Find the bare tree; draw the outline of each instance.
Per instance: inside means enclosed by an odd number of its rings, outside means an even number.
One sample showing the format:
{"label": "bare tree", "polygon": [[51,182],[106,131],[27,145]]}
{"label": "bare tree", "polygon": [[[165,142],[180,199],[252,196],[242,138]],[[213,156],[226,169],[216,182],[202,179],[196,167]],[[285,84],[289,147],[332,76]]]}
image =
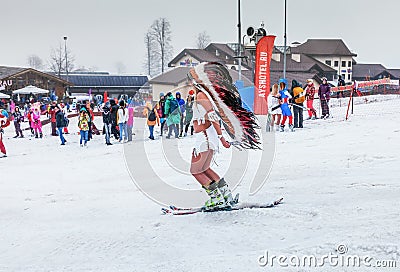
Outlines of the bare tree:
{"label": "bare tree", "polygon": [[150,31],[149,31],[155,42],[157,46],[157,50],[155,52],[158,56],[159,64],[160,62],[161,73],[163,73],[167,66],[167,61],[172,55],[173,49],[170,43],[171,41],[171,29],[169,21],[165,18],[160,18],[155,20],[151,26]]}
{"label": "bare tree", "polygon": [[[49,69],[55,73],[58,77],[60,77],[62,73],[68,71],[72,71],[74,68],[74,63],[75,59],[70,50],[69,49],[65,50],[61,42],[57,48],[52,48],[50,56],[49,65]],[[67,59],[67,65],[66,62],[66,57]]]}
{"label": "bare tree", "polygon": [[199,33],[197,37],[196,43],[196,47],[199,49],[203,49],[207,47],[207,45],[211,42],[211,38],[210,37],[207,33],[208,32],[204,31],[200,33]]}
{"label": "bare tree", "polygon": [[153,76],[155,74],[159,71],[161,66],[157,60],[159,58],[159,54],[157,54],[157,48],[154,37],[151,32],[150,30],[145,34],[144,41],[146,49],[146,61],[144,65],[146,71],[149,76]]}
{"label": "bare tree", "polygon": [[38,70],[42,70],[44,67],[44,65],[42,59],[38,56],[34,54],[33,54],[29,56],[28,55],[27,62],[29,66],[30,67]]}

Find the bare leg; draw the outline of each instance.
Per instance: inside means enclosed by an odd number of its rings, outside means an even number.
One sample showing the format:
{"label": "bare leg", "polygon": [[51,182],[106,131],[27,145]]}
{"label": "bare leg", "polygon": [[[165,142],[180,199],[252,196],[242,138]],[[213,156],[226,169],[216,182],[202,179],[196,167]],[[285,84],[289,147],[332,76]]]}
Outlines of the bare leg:
{"label": "bare leg", "polygon": [[276,125],[279,125],[281,120],[281,114],[277,114],[277,118]]}
{"label": "bare leg", "polygon": [[[213,154],[213,150],[208,150],[204,152],[202,152],[196,156],[192,155],[191,165],[190,172],[201,185],[206,187],[213,181],[212,177],[217,177],[216,181],[220,181],[218,176],[215,172],[210,169],[210,166]],[[211,170],[211,173],[208,171],[209,170]]]}
{"label": "bare leg", "polygon": [[215,181],[218,182],[219,182],[220,178],[221,179],[219,175],[214,171],[210,168],[208,168],[205,172],[205,173],[210,179]]}

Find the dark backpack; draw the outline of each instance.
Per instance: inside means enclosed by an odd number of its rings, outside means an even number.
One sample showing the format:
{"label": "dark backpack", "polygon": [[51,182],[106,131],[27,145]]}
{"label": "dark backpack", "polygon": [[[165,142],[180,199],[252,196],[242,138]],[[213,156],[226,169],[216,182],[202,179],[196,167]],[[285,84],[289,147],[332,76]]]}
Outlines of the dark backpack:
{"label": "dark backpack", "polygon": [[150,109],[148,109],[149,113],[148,116],[148,120],[151,121],[155,121],[156,119],[156,115],[154,109],[150,111]]}
{"label": "dark backpack", "polygon": [[170,100],[169,114],[170,113],[172,113],[178,108],[179,104],[178,106],[178,101],[175,99],[174,99]]}

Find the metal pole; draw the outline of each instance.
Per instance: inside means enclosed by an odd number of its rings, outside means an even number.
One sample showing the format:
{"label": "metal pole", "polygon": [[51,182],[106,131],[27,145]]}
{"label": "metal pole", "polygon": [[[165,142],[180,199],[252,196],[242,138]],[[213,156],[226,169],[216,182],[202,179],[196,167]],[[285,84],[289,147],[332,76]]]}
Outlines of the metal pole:
{"label": "metal pole", "polygon": [[[68,67],[67,50],[67,36],[64,36],[65,46],[65,60],[66,64],[65,62],[66,68],[65,66],[66,74],[66,81],[69,81]],[[65,97],[69,95],[68,93],[69,91],[69,87],[67,84],[66,89],[66,94],[64,94]]]}
{"label": "metal pole", "polygon": [[240,6],[241,8],[240,0],[238,0],[238,35],[238,70],[239,76],[238,74],[238,79],[241,80],[241,15],[241,11]]}
{"label": "metal pole", "polygon": [[65,69],[66,71],[66,75],[67,81],[69,80],[68,71],[68,67],[67,52],[67,36],[64,36],[65,46],[65,64],[66,62],[65,66],[66,65]]}
{"label": "metal pole", "polygon": [[284,63],[283,74],[283,78],[286,78],[286,53],[287,37],[286,28],[287,10],[287,0],[284,0]]}

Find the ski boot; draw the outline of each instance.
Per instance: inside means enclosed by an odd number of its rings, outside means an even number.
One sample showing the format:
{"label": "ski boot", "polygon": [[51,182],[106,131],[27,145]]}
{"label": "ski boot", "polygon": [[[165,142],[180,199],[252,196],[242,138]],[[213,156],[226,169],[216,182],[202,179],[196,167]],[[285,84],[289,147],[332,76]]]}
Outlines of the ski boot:
{"label": "ski boot", "polygon": [[41,137],[39,138],[43,138],[43,133],[41,131],[39,136]]}
{"label": "ski boot", "polygon": [[228,186],[229,185],[225,182],[224,178],[221,178],[218,184],[218,188],[224,198],[225,202],[230,205],[232,206],[235,204],[236,204],[234,199],[233,199],[231,191]]}
{"label": "ski boot", "polygon": [[285,130],[285,125],[281,125],[280,128],[280,132],[284,132]]}
{"label": "ski boot", "polygon": [[203,187],[208,195],[210,196],[210,199],[205,202],[204,209],[207,210],[212,210],[223,209],[227,207],[228,206],[225,201],[224,197],[220,192],[218,188],[218,184],[214,181],[212,181],[208,188],[204,187]]}
{"label": "ski boot", "polygon": [[289,126],[290,131],[293,132],[294,132],[294,127],[291,123]]}

